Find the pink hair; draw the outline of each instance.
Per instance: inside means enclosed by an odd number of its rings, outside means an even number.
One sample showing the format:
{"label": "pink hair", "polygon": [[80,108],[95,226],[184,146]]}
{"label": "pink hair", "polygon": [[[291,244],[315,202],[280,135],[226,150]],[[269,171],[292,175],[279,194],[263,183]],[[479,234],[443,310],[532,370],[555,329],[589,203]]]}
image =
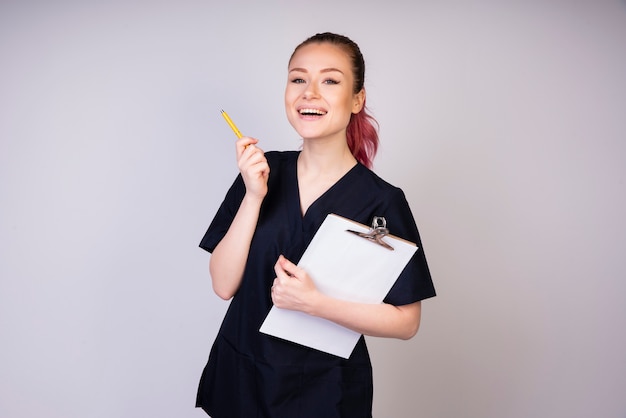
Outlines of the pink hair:
{"label": "pink hair", "polygon": [[379,143],[378,130],[378,123],[367,111],[364,98],[363,107],[359,113],[353,114],[347,127],[347,144],[353,155],[360,163],[371,169],[373,166],[373,160],[377,152]]}

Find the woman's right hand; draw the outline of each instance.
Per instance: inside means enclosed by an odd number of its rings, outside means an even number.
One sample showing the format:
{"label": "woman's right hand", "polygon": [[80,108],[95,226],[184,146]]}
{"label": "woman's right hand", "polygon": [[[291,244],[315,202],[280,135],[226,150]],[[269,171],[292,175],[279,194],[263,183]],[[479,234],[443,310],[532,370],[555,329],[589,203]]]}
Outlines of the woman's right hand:
{"label": "woman's right hand", "polygon": [[263,199],[267,193],[267,184],[270,169],[264,154],[264,151],[256,146],[259,140],[249,137],[243,137],[236,141],[236,150],[238,167],[242,175],[246,189],[246,194],[257,199]]}

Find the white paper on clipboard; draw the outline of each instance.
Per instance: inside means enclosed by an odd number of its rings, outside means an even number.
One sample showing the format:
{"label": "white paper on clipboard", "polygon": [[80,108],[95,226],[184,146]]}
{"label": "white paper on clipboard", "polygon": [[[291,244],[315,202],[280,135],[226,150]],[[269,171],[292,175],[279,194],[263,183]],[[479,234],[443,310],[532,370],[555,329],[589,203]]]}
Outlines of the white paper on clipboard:
{"label": "white paper on clipboard", "polygon": [[[383,237],[384,241],[394,247],[392,251],[374,242],[345,231],[369,232],[370,228],[334,214],[329,214],[322,224],[303,255],[298,265],[306,270],[320,291],[335,298],[364,303],[381,303],[410,259],[418,248],[414,243],[389,235]],[[349,357],[361,335],[333,322],[296,311],[281,309],[273,306],[260,329],[261,332],[345,358]]]}

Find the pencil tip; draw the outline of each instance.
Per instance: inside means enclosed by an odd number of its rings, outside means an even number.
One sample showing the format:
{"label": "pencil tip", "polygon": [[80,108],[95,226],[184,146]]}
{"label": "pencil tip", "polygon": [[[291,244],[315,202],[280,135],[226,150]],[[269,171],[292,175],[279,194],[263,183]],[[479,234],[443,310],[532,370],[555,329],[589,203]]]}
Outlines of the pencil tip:
{"label": "pencil tip", "polygon": [[225,110],[221,109],[221,113],[224,113],[224,111]]}

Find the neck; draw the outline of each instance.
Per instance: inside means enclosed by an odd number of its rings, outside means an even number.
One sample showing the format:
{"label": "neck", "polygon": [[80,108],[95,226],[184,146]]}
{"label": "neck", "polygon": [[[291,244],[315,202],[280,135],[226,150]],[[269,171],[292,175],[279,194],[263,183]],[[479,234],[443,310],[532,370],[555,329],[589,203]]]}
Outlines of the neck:
{"label": "neck", "polygon": [[346,172],[356,164],[356,160],[350,151],[345,140],[329,142],[317,139],[309,141],[304,139],[302,151],[299,158],[299,166],[301,170],[311,174],[322,173],[332,176],[338,173],[342,174]]}

